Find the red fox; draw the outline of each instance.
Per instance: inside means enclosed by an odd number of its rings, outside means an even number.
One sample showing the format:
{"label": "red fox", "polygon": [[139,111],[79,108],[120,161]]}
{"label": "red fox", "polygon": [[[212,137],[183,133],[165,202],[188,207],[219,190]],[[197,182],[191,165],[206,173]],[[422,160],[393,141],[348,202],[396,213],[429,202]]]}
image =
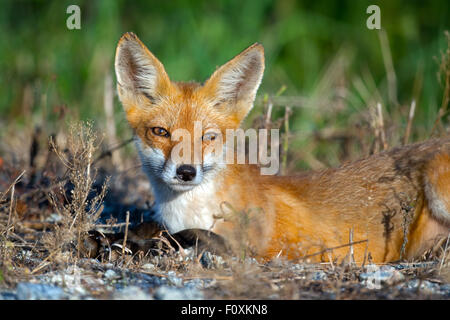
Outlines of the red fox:
{"label": "red fox", "polygon": [[[337,168],[291,176],[261,175],[259,166],[250,164],[224,163],[211,156],[211,146],[230,129],[237,129],[252,108],[265,66],[263,45],[256,43],[219,68],[202,84],[191,82],[171,82],[162,64],[133,33],[125,33],[118,43],[115,60],[118,94],[128,121],[136,136],[136,145],[155,198],[156,220],[172,234],[190,228],[210,230],[237,246],[242,239],[248,242],[251,253],[257,258],[266,260],[281,256],[291,259],[310,257],[311,262],[345,259],[351,250],[355,262],[363,262],[369,255],[374,263],[416,258],[432,247],[437,239],[448,237],[450,233],[450,138],[431,140],[386,151]],[[200,144],[199,149],[194,147],[178,161],[171,156],[178,143],[173,137],[176,129],[182,129],[195,136],[195,122],[202,125],[202,135],[190,144]],[[201,154],[200,162],[191,161],[197,153]],[[243,218],[232,218],[237,212],[243,212]]]}

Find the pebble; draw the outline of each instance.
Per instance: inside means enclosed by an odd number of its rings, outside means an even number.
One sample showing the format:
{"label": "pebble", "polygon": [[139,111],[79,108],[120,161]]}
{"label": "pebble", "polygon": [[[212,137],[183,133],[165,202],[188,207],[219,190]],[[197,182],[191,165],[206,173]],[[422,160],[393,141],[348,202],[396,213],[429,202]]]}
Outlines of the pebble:
{"label": "pebble", "polygon": [[210,252],[206,251],[201,255],[200,262],[203,267],[207,269],[209,269],[213,268],[212,254]]}
{"label": "pebble", "polygon": [[152,299],[151,295],[145,292],[140,288],[136,286],[129,286],[122,289],[116,290],[113,294],[113,299],[118,300],[150,300]]}
{"label": "pebble", "polygon": [[143,265],[142,264],[142,269],[146,270],[151,271],[155,270],[156,266],[152,263],[147,263]]}
{"label": "pebble", "polygon": [[359,275],[359,277],[363,284],[369,289],[381,289],[382,285],[386,284],[389,285],[393,284],[393,283],[401,281],[405,279],[404,275],[395,268],[391,266],[386,265],[382,266],[379,266],[372,264],[365,267],[364,272]]}
{"label": "pebble", "polygon": [[[63,271],[51,272],[38,276],[33,280],[38,282],[23,282],[18,284],[15,290],[0,291],[0,300],[14,300],[18,299],[35,300],[60,299],[96,299],[91,293],[91,289],[101,289],[109,292],[111,299],[126,300],[143,300],[156,299],[171,300],[186,299],[191,300],[204,298],[203,290],[215,284],[215,280],[207,279],[198,279],[184,280],[176,271],[170,271],[163,277],[141,272],[125,274],[112,268],[98,274],[92,273],[84,274],[84,270],[72,265]],[[405,281],[405,277],[398,266],[368,264],[359,275],[360,285],[370,289],[390,289],[389,285],[394,285],[403,292],[416,293],[419,285],[421,294],[434,294],[450,298],[450,284],[441,284],[426,280],[420,281],[416,279]],[[309,268],[304,264],[294,264],[289,267],[297,273],[301,270],[300,276],[315,281],[327,281],[330,274],[317,268]],[[216,263],[222,258],[207,252],[202,255],[202,265],[207,268],[214,268]],[[143,264],[142,269],[151,270],[157,268],[153,263]],[[275,293],[267,298],[276,298]]]}
{"label": "pebble", "polygon": [[307,276],[312,280],[317,281],[326,281],[328,278],[327,274],[323,271],[317,271]]}
{"label": "pebble", "polygon": [[203,300],[204,298],[202,291],[194,288],[178,288],[166,286],[162,286],[155,290],[154,298],[160,300]]}
{"label": "pebble", "polygon": [[210,284],[211,280],[199,279],[191,279],[193,280],[188,280],[184,282],[184,287],[186,288],[193,289],[191,288],[198,289],[202,289],[206,287],[208,282],[209,282]]}
{"label": "pebble", "polygon": [[215,255],[209,252],[210,251],[205,251],[202,255],[200,259],[200,262],[203,267],[207,269],[215,269],[220,268],[225,266],[226,264],[224,260],[221,256]]}
{"label": "pebble", "polygon": [[171,284],[178,287],[182,286],[183,282],[183,279],[177,276],[175,272],[176,271],[171,271],[167,272],[167,278],[170,284]]}
{"label": "pebble", "polygon": [[420,290],[426,293],[436,293],[440,291],[440,286],[436,283],[435,283],[425,280],[421,282],[417,279],[413,279],[415,280],[408,281],[405,285],[408,289],[413,290],[417,290],[420,282]]}
{"label": "pebble", "polygon": [[17,295],[13,293],[9,292],[0,292],[0,300],[17,300]]}
{"label": "pebble", "polygon": [[450,298],[450,284],[444,284],[440,286],[440,293],[443,295],[448,296],[446,297]]}
{"label": "pebble", "polygon": [[120,278],[120,276],[114,271],[110,269],[108,270],[104,273],[104,277],[109,280],[114,280]]}
{"label": "pebble", "polygon": [[294,264],[291,266],[292,270],[296,270],[301,271],[305,270],[305,265],[303,264]]}
{"label": "pebble", "polygon": [[68,267],[65,272],[51,272],[51,273],[38,276],[37,278],[41,283],[55,286],[59,287],[63,287],[65,291],[69,294],[70,298],[74,296],[83,296],[88,294],[88,293],[81,284],[81,280],[86,281],[88,277],[82,275],[81,270],[76,267]]}
{"label": "pebble", "polygon": [[163,277],[160,277],[143,273],[134,273],[133,276],[135,284],[137,284],[142,287],[149,287],[147,288],[159,286],[164,284],[167,283],[167,279]]}
{"label": "pebble", "polygon": [[61,221],[62,219],[62,218],[59,214],[53,213],[48,217],[46,217],[48,218],[44,220],[47,222],[56,223]]}
{"label": "pebble", "polygon": [[61,288],[54,286],[44,284],[28,283],[19,283],[16,288],[16,293],[17,299],[22,300],[59,300],[64,298],[64,292]]}

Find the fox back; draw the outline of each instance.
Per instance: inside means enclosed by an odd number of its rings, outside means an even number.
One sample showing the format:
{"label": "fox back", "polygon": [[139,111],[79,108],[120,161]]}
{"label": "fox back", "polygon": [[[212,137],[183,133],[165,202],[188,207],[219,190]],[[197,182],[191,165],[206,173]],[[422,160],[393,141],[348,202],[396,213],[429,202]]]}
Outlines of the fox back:
{"label": "fox back", "polygon": [[241,250],[243,245],[256,257],[267,259],[282,255],[291,258],[308,258],[313,261],[343,260],[350,253],[356,261],[363,261],[370,256],[373,261],[380,262],[415,258],[432,247],[437,240],[449,235],[450,213],[450,139],[433,140],[387,151],[337,168],[287,177],[261,174],[257,165],[230,163],[224,161],[224,154],[232,144],[226,133],[227,130],[236,130],[251,109],[264,72],[264,50],[260,44],[254,44],[215,71],[205,83],[177,83],[170,80],[162,64],[133,33],[127,33],[120,40],[117,48],[115,63],[118,93],[130,125],[135,132],[137,148],[145,171],[149,178],[155,199],[156,220],[172,233],[187,229],[203,229],[215,232],[229,240],[236,250]]}

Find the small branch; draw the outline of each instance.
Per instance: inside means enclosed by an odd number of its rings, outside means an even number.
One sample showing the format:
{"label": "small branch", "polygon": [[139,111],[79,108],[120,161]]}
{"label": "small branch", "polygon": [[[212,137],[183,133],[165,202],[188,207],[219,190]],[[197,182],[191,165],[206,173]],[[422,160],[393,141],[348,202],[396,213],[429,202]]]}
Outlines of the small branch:
{"label": "small branch", "polygon": [[346,244],[330,248],[327,248],[323,250],[313,254],[307,255],[301,258],[301,259],[305,259],[322,254],[328,252],[338,249],[362,243],[368,242],[368,239],[364,240],[362,240]]}
{"label": "small branch", "polygon": [[17,184],[24,174],[25,174],[26,170],[24,170],[14,181],[2,195],[1,199],[0,197],[0,202],[4,200],[4,197],[15,184]]}

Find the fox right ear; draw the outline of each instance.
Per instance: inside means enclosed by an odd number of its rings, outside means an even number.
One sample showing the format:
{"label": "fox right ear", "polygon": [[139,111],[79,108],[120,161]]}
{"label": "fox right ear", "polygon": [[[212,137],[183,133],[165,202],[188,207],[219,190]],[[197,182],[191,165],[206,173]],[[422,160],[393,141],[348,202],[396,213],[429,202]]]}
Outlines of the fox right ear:
{"label": "fox right ear", "polygon": [[162,64],[147,48],[138,38],[134,33],[128,32],[121,37],[116,50],[115,63],[115,69],[118,85],[118,91],[120,99],[126,111],[133,106],[129,104],[135,104],[135,100],[140,95],[144,95],[152,104],[160,96],[164,94],[170,85],[170,80]]}
{"label": "fox right ear", "polygon": [[262,80],[264,69],[264,49],[261,44],[256,43],[249,47],[215,71],[209,79],[205,83],[203,89],[210,95],[215,97],[214,103],[217,105],[224,103],[228,103],[228,109],[233,113],[238,121],[242,121],[253,106],[257,91]]}

